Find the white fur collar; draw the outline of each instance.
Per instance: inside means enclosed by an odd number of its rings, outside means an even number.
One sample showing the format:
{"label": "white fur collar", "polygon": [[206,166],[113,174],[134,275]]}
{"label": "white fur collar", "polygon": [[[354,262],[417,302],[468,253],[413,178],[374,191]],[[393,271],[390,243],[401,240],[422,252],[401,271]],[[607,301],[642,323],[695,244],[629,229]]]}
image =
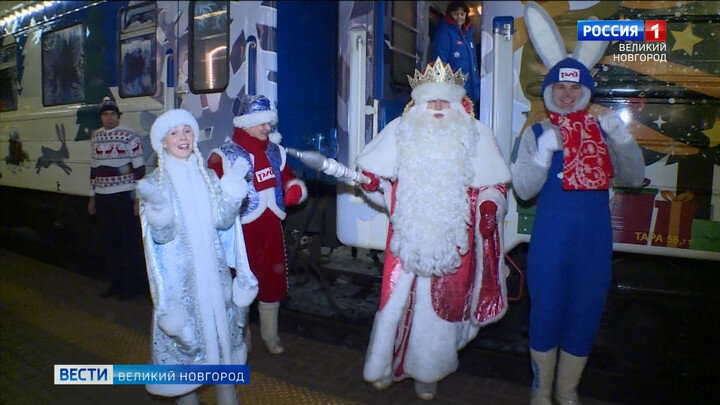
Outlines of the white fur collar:
{"label": "white fur collar", "polygon": [[[476,155],[472,158],[472,163],[475,173],[471,183],[471,187],[478,187],[497,184],[504,184],[510,182],[511,178],[509,167],[503,159],[492,132],[488,127],[478,121],[474,121],[478,138]],[[395,131],[403,117],[399,117],[387,124],[376,138],[366,145],[357,158],[357,165],[359,169],[371,172],[378,176],[394,180],[397,176],[396,156],[397,156]]]}

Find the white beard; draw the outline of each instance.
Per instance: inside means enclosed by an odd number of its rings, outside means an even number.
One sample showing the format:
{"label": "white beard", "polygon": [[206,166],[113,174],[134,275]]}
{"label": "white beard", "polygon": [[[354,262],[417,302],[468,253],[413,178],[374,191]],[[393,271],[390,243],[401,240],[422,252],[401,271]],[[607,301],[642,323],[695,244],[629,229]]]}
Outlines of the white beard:
{"label": "white beard", "polygon": [[391,252],[399,257],[404,269],[423,276],[449,274],[454,273],[461,262],[461,255],[468,251],[468,228],[470,220],[469,198],[467,193],[473,174],[470,158],[475,151],[475,130],[472,119],[454,106],[441,112],[446,116],[438,119],[432,116],[436,111],[427,109],[424,104],[410,110],[397,129],[397,171],[398,181],[395,210],[391,218],[394,233],[390,245]]}

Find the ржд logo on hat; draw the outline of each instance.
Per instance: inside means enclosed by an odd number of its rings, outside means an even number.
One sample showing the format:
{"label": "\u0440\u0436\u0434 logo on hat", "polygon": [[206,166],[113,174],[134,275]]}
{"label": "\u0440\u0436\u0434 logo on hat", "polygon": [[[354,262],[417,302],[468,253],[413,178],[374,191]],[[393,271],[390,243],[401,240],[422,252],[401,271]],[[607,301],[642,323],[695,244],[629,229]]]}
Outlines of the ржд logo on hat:
{"label": "\u0440\u0436\u0434 logo on hat", "polygon": [[574,68],[559,68],[559,76],[558,81],[565,81],[580,82],[580,73],[578,69]]}

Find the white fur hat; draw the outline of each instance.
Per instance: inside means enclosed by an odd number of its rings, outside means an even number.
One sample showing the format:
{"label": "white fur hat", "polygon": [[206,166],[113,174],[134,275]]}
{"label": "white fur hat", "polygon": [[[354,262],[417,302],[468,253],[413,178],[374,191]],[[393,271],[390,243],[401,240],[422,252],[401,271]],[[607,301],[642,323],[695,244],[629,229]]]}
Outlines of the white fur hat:
{"label": "white fur hat", "polygon": [[191,113],[183,109],[174,109],[166,112],[159,116],[152,125],[150,133],[151,143],[152,147],[159,156],[163,149],[162,141],[167,134],[169,130],[180,125],[187,125],[192,128],[194,135],[194,143],[193,147],[197,148],[197,141],[199,134],[199,126],[197,121]]}
{"label": "white fur hat", "polygon": [[423,104],[431,100],[444,100],[452,103],[461,101],[466,92],[464,88],[452,83],[440,83],[430,82],[419,85],[412,90],[411,96],[416,104]]}

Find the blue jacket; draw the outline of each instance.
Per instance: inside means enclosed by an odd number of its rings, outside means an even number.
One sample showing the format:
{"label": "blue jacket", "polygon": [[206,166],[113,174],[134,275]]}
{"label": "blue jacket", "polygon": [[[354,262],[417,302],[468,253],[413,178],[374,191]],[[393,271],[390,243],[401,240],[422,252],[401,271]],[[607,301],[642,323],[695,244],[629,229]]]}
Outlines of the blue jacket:
{"label": "blue jacket", "polygon": [[450,64],[454,71],[460,68],[463,74],[469,74],[465,86],[467,95],[472,101],[476,103],[480,96],[480,81],[475,44],[473,42],[473,28],[469,26],[464,36],[456,22],[450,18],[446,17],[437,26],[433,39],[431,61],[439,57],[444,62]]}

